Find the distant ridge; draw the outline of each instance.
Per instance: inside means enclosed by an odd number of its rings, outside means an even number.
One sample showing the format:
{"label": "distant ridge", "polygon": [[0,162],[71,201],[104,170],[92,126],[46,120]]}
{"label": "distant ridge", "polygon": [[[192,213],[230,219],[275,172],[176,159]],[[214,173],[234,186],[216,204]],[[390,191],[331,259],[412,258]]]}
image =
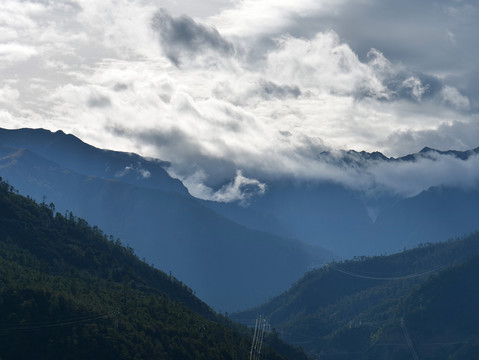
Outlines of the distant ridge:
{"label": "distant ridge", "polygon": [[330,163],[347,164],[352,164],[361,165],[368,161],[404,162],[411,161],[416,161],[422,158],[427,158],[431,159],[433,155],[447,155],[463,160],[468,160],[471,156],[479,154],[479,147],[472,149],[463,151],[453,150],[442,151],[428,147],[425,147],[418,152],[398,157],[388,157],[378,151],[372,152],[349,150],[340,150],[336,152],[325,151],[320,153],[319,158]]}
{"label": "distant ridge", "polygon": [[187,195],[188,191],[178,179],[174,179],[164,170],[169,167],[169,162],[155,159],[146,159],[136,154],[123,152],[99,149],[85,143],[73,135],[67,134],[60,130],[54,133],[44,129],[28,129],[8,130],[0,128],[0,144],[17,148],[26,148],[47,159],[75,172],[105,179],[118,180],[140,186],[160,189],[166,191],[172,191]]}

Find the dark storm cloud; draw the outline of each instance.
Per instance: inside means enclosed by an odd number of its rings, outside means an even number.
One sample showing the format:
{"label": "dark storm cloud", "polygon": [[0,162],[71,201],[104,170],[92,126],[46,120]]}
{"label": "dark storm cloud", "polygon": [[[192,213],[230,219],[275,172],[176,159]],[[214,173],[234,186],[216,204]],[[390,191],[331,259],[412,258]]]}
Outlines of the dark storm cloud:
{"label": "dark storm cloud", "polygon": [[181,64],[183,57],[191,59],[198,55],[208,51],[212,51],[224,56],[231,56],[234,52],[234,48],[232,44],[221,37],[218,31],[214,28],[205,26],[198,23],[188,16],[182,16],[177,18],[171,17],[165,10],[161,10],[153,16],[152,25],[153,28],[159,35],[160,42],[163,50],[171,62],[178,66]]}
{"label": "dark storm cloud", "polygon": [[177,128],[166,130],[134,130],[118,124],[105,128],[116,136],[123,137],[135,137],[145,144],[151,144],[160,148],[164,147],[168,148],[178,146],[177,150],[183,149],[184,150],[189,149],[192,147],[196,148],[197,146],[193,139],[190,139],[184,132]]}

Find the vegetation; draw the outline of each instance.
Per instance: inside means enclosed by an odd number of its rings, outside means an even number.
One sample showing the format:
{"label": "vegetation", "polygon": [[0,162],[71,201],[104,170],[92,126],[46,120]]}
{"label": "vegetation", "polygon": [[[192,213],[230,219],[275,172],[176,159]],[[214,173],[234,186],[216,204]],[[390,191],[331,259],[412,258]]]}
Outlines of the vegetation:
{"label": "vegetation", "polygon": [[292,343],[302,345],[311,356],[318,356],[322,359],[396,359],[410,358],[431,359],[456,359],[477,358],[479,354],[479,336],[477,304],[479,300],[479,257],[473,255],[479,253],[479,232],[463,238],[443,243],[423,245],[415,249],[388,256],[364,257],[327,266],[308,273],[286,292],[256,309],[233,315],[237,319],[245,319],[258,312],[265,314],[282,338]]}
{"label": "vegetation", "polygon": [[[14,188],[0,179],[0,359],[50,359],[54,358],[91,359],[248,359],[251,342],[251,331],[213,312],[207,305],[195,297],[192,290],[178,280],[140,261],[129,247],[123,247],[121,243],[69,212],[63,215],[55,212],[54,204],[38,203],[15,193]],[[295,359],[306,359],[304,353],[287,345],[272,335],[269,341],[285,354],[292,354]],[[266,344],[263,354],[266,359],[286,359]]]}

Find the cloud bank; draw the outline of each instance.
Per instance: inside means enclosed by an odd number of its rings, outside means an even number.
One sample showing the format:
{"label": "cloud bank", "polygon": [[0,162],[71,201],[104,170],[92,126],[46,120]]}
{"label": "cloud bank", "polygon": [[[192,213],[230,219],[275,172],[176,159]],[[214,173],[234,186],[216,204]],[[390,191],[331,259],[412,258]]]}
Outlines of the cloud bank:
{"label": "cloud bank", "polygon": [[184,13],[172,2],[165,2],[166,9],[158,9],[156,2],[145,0],[69,1],[51,0],[47,2],[6,0],[0,4],[2,39],[0,45],[0,121],[3,128],[38,127],[69,132],[98,147],[130,151],[171,161],[171,173],[183,180],[194,195],[218,201],[249,201],[250,197],[266,191],[265,182],[283,177],[312,181],[336,181],[361,190],[380,188],[408,196],[435,185],[456,183],[466,187],[477,183],[476,158],[462,161],[445,156],[394,166],[371,161],[361,166],[345,166],[323,158],[324,151],[335,154],[340,149],[381,151],[390,156],[402,156],[428,146],[443,150],[452,149],[465,150],[479,146],[478,88],[479,68],[469,58],[476,53],[470,33],[477,34],[479,25],[471,20],[478,6],[456,1],[440,4],[427,0],[420,3],[367,0],[361,1],[237,1],[232,5],[224,0],[216,11],[214,3],[206,1],[203,18]]}

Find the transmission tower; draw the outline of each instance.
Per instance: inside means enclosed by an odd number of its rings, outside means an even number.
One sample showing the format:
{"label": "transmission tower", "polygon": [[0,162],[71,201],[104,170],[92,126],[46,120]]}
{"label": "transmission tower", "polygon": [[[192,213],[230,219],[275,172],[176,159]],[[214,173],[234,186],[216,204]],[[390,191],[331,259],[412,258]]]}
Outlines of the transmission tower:
{"label": "transmission tower", "polygon": [[253,336],[249,359],[252,360],[259,360],[260,358],[262,345],[263,343],[266,322],[265,318],[261,315],[258,315],[256,319],[254,334]]}

